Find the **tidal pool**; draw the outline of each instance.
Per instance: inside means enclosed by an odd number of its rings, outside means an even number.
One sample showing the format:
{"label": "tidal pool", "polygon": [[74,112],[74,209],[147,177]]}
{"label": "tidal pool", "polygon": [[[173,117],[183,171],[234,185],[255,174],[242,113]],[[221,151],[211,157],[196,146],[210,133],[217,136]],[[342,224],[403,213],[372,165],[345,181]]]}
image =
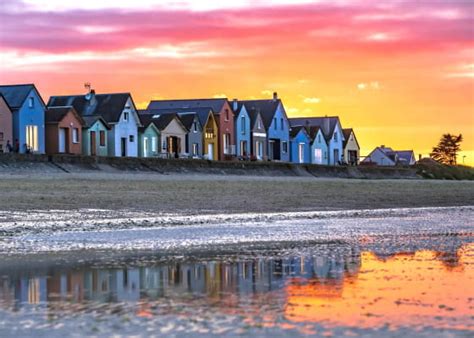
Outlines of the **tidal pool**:
{"label": "tidal pool", "polygon": [[86,335],[191,336],[302,336],[306,335],[339,336],[470,336],[474,333],[474,247],[471,236],[442,236],[431,240],[450,243],[441,251],[421,248],[410,252],[399,250],[394,246],[389,254],[365,249],[364,245],[349,243],[324,243],[302,246],[293,245],[278,249],[247,249],[233,254],[201,253],[197,256],[166,256],[140,253],[118,259],[84,261],[77,258],[6,268],[0,271],[0,336],[82,336]]}

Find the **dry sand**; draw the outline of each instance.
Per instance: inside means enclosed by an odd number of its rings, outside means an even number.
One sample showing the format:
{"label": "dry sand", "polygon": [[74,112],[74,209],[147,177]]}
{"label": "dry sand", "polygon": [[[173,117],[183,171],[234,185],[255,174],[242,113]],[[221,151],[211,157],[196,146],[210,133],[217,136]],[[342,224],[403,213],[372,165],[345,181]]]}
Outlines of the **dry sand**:
{"label": "dry sand", "polygon": [[52,209],[75,210],[85,208],[193,214],[203,213],[266,212],[364,209],[474,205],[474,182],[464,181],[393,180],[318,179],[307,177],[263,177],[208,175],[185,175],[181,174],[167,175],[135,173],[114,174],[89,172],[81,174],[56,174],[36,173],[21,175],[0,174],[0,210],[7,211],[47,210]]}

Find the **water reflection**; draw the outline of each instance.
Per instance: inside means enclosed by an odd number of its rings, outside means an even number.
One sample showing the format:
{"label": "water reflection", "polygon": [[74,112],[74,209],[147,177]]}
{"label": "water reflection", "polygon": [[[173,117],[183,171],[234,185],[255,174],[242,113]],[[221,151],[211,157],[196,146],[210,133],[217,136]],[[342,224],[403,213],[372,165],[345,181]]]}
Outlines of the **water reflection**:
{"label": "water reflection", "polygon": [[68,313],[79,317],[93,310],[102,315],[119,317],[125,315],[158,320],[159,316],[190,317],[205,313],[208,321],[212,321],[214,316],[238,316],[238,321],[228,326],[273,327],[282,330],[297,328],[301,332],[315,332],[307,325],[314,324],[335,327],[340,326],[366,328],[411,326],[469,330],[473,328],[474,284],[474,245],[468,244],[451,252],[421,251],[380,257],[373,253],[348,246],[332,246],[280,255],[230,256],[194,261],[183,260],[161,263],[152,260],[129,263],[122,267],[110,267],[94,264],[78,267],[54,267],[43,270],[30,270],[4,271],[0,280],[0,313],[28,313],[29,309],[43,310],[48,322],[61,321],[60,317]]}

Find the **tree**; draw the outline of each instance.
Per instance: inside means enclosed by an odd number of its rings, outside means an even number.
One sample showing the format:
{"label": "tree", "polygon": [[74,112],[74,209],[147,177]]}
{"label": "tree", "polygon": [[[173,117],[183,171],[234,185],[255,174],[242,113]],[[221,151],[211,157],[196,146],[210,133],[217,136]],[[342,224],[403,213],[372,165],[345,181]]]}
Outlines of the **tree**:
{"label": "tree", "polygon": [[456,165],[457,161],[457,153],[461,150],[460,145],[463,140],[462,134],[457,135],[453,135],[449,134],[443,134],[437,146],[433,148],[432,152],[430,153],[430,157],[436,161],[448,165]]}

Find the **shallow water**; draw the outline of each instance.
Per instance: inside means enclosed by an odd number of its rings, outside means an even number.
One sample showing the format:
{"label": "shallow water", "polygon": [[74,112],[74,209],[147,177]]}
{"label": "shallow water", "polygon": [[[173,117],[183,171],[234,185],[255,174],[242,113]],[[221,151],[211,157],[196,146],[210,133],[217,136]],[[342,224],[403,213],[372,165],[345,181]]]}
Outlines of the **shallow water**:
{"label": "shallow water", "polygon": [[[472,210],[468,208],[440,212],[431,210],[387,217],[379,217],[282,220],[264,223],[197,226],[94,231],[51,232],[4,238],[0,264],[0,336],[82,336],[86,335],[191,336],[332,336],[472,336],[474,332],[474,239],[472,223]],[[83,243],[93,250],[75,250],[74,243]],[[35,249],[33,254],[26,253],[26,249]]]}

